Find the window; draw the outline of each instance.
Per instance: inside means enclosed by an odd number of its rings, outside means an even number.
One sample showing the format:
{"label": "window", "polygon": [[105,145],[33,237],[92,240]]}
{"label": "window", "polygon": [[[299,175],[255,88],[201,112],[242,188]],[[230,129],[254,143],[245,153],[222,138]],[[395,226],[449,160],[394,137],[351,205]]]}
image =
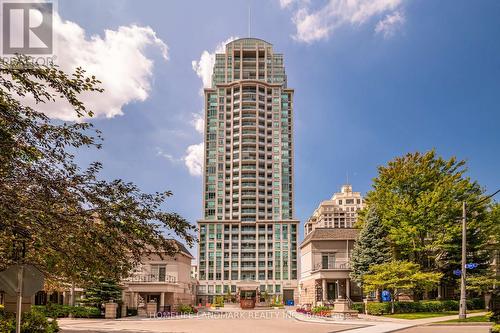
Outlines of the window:
{"label": "window", "polygon": [[330,269],[335,268],[335,253],[324,253],[326,254],[322,254],[322,269]]}
{"label": "window", "polygon": [[155,279],[159,282],[165,282],[166,278],[166,265],[151,265],[151,272]]}

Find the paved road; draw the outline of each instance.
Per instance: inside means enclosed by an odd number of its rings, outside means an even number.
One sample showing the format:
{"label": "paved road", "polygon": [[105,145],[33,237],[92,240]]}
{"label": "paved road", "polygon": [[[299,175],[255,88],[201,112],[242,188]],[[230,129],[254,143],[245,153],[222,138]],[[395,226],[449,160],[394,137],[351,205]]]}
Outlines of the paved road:
{"label": "paved road", "polygon": [[338,332],[355,328],[360,327],[360,325],[348,325],[333,323],[315,323],[301,322],[286,316],[285,312],[281,311],[275,312],[268,312],[255,315],[237,318],[235,316],[223,319],[219,318],[179,319],[172,320],[160,319],[152,319],[132,320],[128,319],[120,320],[96,320],[74,319],[60,319],[59,323],[64,333],[77,333],[112,332],[121,331],[119,332],[138,333],[148,332],[163,333],[171,332],[180,333],[189,332],[198,333],[202,332],[211,333],[259,333],[263,332],[310,333],[323,333]]}
{"label": "paved road", "polygon": [[396,331],[404,333],[488,333],[488,326],[455,326],[448,325],[428,326],[432,321],[452,319],[456,316],[415,320],[407,320],[383,318],[379,317],[374,320],[354,320],[342,322],[336,322],[304,317],[291,312],[297,319],[290,316],[286,311],[242,311],[226,313],[205,314],[196,318],[172,319],[150,319],[128,318],[118,320],[86,319],[60,319],[59,323],[64,333],[93,333],[114,332],[139,333],[197,333],[201,332],[214,333],[259,333],[263,332],[310,333],[331,333],[345,331],[352,333],[380,333]]}

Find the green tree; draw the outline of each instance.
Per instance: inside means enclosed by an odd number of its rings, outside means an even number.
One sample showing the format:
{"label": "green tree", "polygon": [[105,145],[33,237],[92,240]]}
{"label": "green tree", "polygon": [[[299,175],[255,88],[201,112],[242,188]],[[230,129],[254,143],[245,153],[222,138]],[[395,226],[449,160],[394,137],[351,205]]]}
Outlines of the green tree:
{"label": "green tree", "polygon": [[117,302],[121,301],[122,295],[122,290],[116,281],[107,279],[102,279],[97,282],[87,287],[85,291],[85,298],[82,299],[82,302],[91,305],[95,306],[99,308],[105,303],[112,301]]}
{"label": "green tree", "polygon": [[467,274],[467,290],[469,290],[480,294],[485,293],[492,293],[497,287],[500,283],[500,277],[493,272],[489,272],[489,274],[470,274],[470,276],[468,271]]}
{"label": "green tree", "polygon": [[[102,163],[94,162],[84,169],[77,165],[74,154],[81,148],[100,149],[102,142],[101,133],[93,128],[92,124],[84,121],[65,123],[53,121],[35,108],[40,103],[50,104],[57,100],[63,100],[80,116],[92,116],[92,111],[87,109],[79,98],[83,94],[100,93],[99,82],[95,77],[86,77],[84,70],[79,68],[69,75],[54,66],[47,67],[34,64],[27,57],[21,56],[12,62],[0,61],[0,270],[14,263],[25,262],[37,265],[49,278],[63,283],[74,282],[82,286],[102,276],[115,280],[127,275],[146,251],[164,251],[168,256],[179,251],[177,244],[169,239],[174,234],[191,246],[194,240],[192,233],[194,227],[177,214],[165,211],[163,207],[165,201],[171,194],[170,190],[151,194],[142,192],[135,184],[118,179],[109,181],[98,178]],[[27,102],[30,97],[35,104]]]}
{"label": "green tree", "polygon": [[489,260],[489,252],[484,250],[488,236],[483,232],[488,224],[487,217],[488,200],[478,203],[483,197],[483,189],[475,182],[466,177],[465,161],[460,161],[453,157],[447,160],[437,156],[434,150],[423,153],[410,153],[402,157],[398,157],[378,169],[378,176],[374,179],[373,190],[367,194],[366,201],[369,207],[373,206],[377,208],[377,212],[383,225],[387,228],[389,241],[394,257],[399,260],[408,260],[419,264],[426,269],[438,269],[454,279],[452,271],[460,267],[460,252],[461,224],[459,219],[462,213],[462,202],[466,201],[470,206],[474,206],[474,211],[468,215],[468,232],[469,262],[477,262],[485,269]]}
{"label": "green tree", "polygon": [[374,265],[381,264],[390,260],[391,258],[390,248],[387,239],[387,233],[376,212],[375,207],[370,207],[367,212],[364,218],[364,223],[357,239],[352,253],[351,264],[351,271],[350,275],[353,280],[359,283],[362,283],[363,276],[369,272],[370,265]]}
{"label": "green tree", "polygon": [[392,261],[386,263],[370,266],[371,273],[365,275],[363,279],[365,290],[367,291],[388,290],[391,296],[391,313],[394,313],[394,300],[400,290],[410,290],[416,288],[430,289],[436,286],[439,282],[442,276],[442,273],[429,272],[422,272],[419,265],[415,263],[406,261]]}

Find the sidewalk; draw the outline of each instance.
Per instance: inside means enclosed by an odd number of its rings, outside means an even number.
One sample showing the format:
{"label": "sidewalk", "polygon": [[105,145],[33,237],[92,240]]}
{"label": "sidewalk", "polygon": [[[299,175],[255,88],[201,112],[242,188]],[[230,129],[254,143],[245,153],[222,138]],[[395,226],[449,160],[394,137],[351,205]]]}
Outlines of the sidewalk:
{"label": "sidewalk", "polygon": [[[382,333],[398,331],[407,328],[418,326],[423,326],[438,322],[440,322],[457,318],[457,315],[409,320],[410,319],[389,318],[380,316],[360,315],[359,319],[347,320],[336,320],[327,318],[311,317],[295,312],[295,314],[291,311],[287,312],[297,320],[306,322],[321,323],[351,324],[360,325],[366,325],[363,327],[349,330],[349,333]],[[480,312],[468,314],[468,317],[471,317],[484,315],[488,312]],[[475,323],[471,323],[472,326]]]}

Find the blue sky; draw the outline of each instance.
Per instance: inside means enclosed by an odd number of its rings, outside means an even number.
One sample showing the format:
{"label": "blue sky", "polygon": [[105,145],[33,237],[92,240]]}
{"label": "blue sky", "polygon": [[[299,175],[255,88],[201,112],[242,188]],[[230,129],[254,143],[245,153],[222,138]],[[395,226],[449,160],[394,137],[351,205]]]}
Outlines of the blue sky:
{"label": "blue sky", "polygon": [[[500,188],[500,42],[500,1],[450,1],[374,0],[378,7],[367,10],[359,0],[359,8],[343,8],[340,1],[261,0],[231,1],[173,1],[59,1],[58,10],[61,18],[79,25],[83,30],[85,41],[92,43],[91,35],[106,42],[105,30],[120,31],[120,27],[150,27],[134,37],[147,35],[150,39],[138,45],[143,57],[128,56],[126,52],[110,53],[113,58],[95,74],[125,87],[113,96],[105,96],[109,103],[116,102],[120,114],[106,119],[106,105],[100,117],[91,121],[104,132],[104,148],[99,151],[81,151],[78,157],[83,166],[94,159],[104,162],[103,177],[124,179],[135,182],[146,192],[170,189],[175,194],[165,207],[179,213],[194,223],[201,215],[202,178],[189,173],[185,160],[188,147],[202,142],[203,136],[195,129],[194,122],[204,106],[200,93],[202,81],[192,67],[192,61],[200,61],[203,52],[213,53],[217,45],[231,37],[247,37],[247,9],[251,6],[251,35],[272,42],[276,51],[284,53],[289,87],[295,88],[295,215],[303,222],[321,201],[330,197],[345,181],[347,172],[355,190],[367,193],[378,166],[406,152],[435,150],[445,157],[455,156],[468,161],[470,178],[478,180],[490,193]],[[128,98],[128,71],[139,70],[144,59],[151,61],[149,71],[137,73],[129,82],[142,82],[136,98]],[[106,75],[105,70],[115,64],[118,75]],[[161,55],[168,47],[168,61]]]}

